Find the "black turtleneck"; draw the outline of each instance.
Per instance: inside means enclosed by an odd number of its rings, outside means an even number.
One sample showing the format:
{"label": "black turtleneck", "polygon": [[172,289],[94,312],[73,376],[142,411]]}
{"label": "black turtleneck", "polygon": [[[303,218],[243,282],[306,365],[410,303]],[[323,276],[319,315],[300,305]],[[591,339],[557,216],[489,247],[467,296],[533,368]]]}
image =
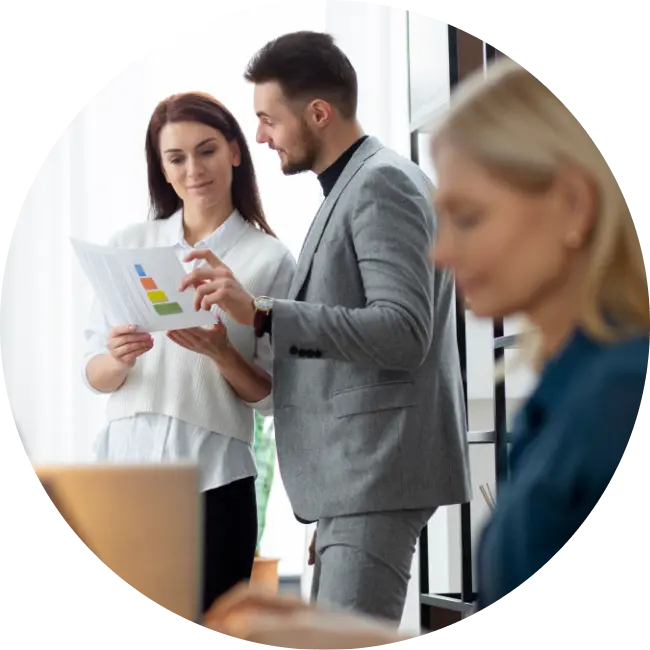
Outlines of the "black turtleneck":
{"label": "black turtleneck", "polygon": [[327,197],[333,188],[341,174],[354,154],[357,150],[367,138],[367,135],[362,137],[358,140],[341,155],[337,160],[317,177],[322,187],[325,197]]}
{"label": "black turtleneck", "polygon": [[[354,154],[368,137],[365,134],[352,145],[331,165],[317,177],[322,187],[325,197],[327,197],[331,191],[345,168]],[[258,336],[265,334],[272,336],[273,320],[271,311],[265,317],[259,332]],[[296,516],[299,522],[307,524],[312,522],[305,521]]]}

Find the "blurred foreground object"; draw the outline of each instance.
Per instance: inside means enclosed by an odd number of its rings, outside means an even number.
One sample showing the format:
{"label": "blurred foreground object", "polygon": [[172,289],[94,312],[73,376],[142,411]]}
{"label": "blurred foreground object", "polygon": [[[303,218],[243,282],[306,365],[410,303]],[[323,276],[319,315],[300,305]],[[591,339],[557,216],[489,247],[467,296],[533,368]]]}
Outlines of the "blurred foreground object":
{"label": "blurred foreground object", "polygon": [[358,615],[329,611],[309,605],[298,599],[277,595],[256,586],[240,585],[218,600],[205,616],[203,626],[218,632],[247,641],[285,648],[319,649],[362,648],[389,644],[405,640],[410,637],[400,635],[388,624]]}
{"label": "blurred foreground object", "polygon": [[163,607],[193,622],[200,621],[199,595],[200,591],[199,568],[201,563],[200,506],[197,469],[194,465],[100,466],[35,466],[35,471],[45,490],[62,516],[78,536],[112,571],[138,591]]}

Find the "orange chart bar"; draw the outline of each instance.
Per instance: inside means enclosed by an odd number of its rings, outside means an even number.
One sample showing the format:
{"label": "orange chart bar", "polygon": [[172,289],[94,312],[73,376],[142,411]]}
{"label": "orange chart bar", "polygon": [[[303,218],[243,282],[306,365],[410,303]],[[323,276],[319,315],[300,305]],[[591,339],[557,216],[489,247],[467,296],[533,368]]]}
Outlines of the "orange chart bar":
{"label": "orange chart bar", "polygon": [[183,312],[181,305],[176,302],[170,302],[164,291],[158,289],[157,285],[153,279],[147,275],[142,265],[136,263],[135,269],[140,279],[142,285],[146,292],[148,298],[157,313],[162,316],[178,314]]}

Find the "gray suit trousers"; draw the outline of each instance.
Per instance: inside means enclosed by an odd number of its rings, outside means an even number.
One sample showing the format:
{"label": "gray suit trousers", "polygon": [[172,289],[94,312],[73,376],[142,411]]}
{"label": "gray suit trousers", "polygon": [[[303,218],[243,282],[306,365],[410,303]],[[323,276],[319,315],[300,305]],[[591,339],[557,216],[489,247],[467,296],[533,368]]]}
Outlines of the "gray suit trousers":
{"label": "gray suit trousers", "polygon": [[398,625],[402,617],[416,544],[423,528],[434,514],[435,509],[427,509],[380,512],[320,519],[317,526],[316,557],[312,587],[312,600],[331,609],[356,612],[379,618]]}

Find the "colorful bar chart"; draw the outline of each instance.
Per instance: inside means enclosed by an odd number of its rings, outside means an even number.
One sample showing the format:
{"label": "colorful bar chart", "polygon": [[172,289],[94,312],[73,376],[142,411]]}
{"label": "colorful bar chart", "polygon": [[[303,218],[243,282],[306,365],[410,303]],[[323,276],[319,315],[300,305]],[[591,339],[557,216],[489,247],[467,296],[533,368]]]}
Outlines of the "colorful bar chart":
{"label": "colorful bar chart", "polygon": [[182,308],[180,304],[176,302],[170,302],[164,291],[160,290],[154,280],[147,275],[142,265],[136,264],[135,269],[138,275],[149,300],[157,313],[162,316],[173,315],[182,313]]}

